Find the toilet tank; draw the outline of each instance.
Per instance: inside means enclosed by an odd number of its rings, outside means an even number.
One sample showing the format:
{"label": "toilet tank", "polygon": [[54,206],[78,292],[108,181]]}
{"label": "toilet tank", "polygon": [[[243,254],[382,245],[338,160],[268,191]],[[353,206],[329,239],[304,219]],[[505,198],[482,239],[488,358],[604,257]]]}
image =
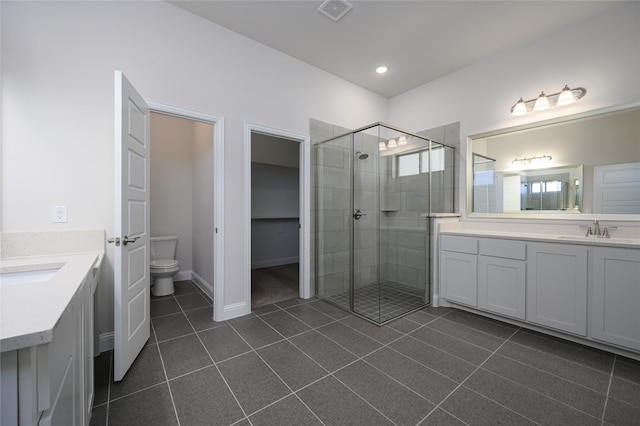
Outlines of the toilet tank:
{"label": "toilet tank", "polygon": [[151,255],[151,260],[166,259],[175,259],[175,254],[177,242],[177,236],[161,236],[157,237],[150,237]]}

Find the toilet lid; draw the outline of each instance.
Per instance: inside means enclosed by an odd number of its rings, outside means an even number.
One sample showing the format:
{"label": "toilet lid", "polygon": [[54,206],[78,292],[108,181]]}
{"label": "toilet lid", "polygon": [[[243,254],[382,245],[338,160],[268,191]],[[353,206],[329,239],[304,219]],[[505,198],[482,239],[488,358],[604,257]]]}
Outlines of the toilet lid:
{"label": "toilet lid", "polygon": [[161,259],[157,260],[152,260],[150,264],[151,267],[157,267],[168,268],[176,266],[178,266],[178,261],[170,259]]}

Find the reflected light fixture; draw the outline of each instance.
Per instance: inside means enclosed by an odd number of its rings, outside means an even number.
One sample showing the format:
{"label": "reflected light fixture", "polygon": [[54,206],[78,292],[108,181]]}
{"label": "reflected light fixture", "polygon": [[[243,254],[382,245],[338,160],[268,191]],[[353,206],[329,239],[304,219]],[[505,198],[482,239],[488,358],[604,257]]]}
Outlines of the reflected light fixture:
{"label": "reflected light fixture", "polygon": [[547,163],[551,161],[552,157],[548,155],[544,155],[540,156],[537,156],[521,158],[517,158],[512,161],[513,166],[514,165],[534,165],[538,164]]}
{"label": "reflected light fixture", "polygon": [[401,135],[398,139],[398,146],[402,146],[407,145],[408,142],[406,137],[405,135]]}
{"label": "reflected light fixture", "polygon": [[388,141],[387,146],[389,148],[396,148],[397,146],[396,140],[392,138]]}
{"label": "reflected light fixture", "polygon": [[383,74],[387,72],[388,70],[389,69],[385,66],[380,66],[376,68],[376,73],[381,74]]}
{"label": "reflected light fixture", "polygon": [[379,144],[379,151],[383,151],[387,150],[387,149],[386,145],[384,141],[380,141]]}
{"label": "reflected light fixture", "polygon": [[572,103],[582,98],[586,93],[586,89],[579,87],[571,89],[567,84],[561,91],[550,95],[546,95],[543,90],[537,98],[528,100],[526,101],[521,97],[515,105],[511,108],[511,114],[515,116],[523,115],[531,111],[541,111],[551,107],[567,105]]}

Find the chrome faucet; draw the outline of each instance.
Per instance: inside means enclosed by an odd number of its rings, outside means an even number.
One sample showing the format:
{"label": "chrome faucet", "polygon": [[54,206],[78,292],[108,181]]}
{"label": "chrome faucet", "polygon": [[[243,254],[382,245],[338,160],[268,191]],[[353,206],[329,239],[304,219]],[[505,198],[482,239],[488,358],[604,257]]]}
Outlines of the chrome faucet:
{"label": "chrome faucet", "polygon": [[601,234],[599,221],[597,219],[593,221],[594,229],[593,233],[595,236],[599,236],[603,235]]}

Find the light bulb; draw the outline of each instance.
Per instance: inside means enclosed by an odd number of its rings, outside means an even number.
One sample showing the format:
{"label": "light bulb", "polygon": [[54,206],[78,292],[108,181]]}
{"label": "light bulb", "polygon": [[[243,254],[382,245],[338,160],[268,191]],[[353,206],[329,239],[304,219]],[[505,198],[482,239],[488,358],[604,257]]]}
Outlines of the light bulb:
{"label": "light bulb", "polygon": [[385,66],[381,66],[376,68],[376,72],[379,74],[383,74],[387,72],[388,70],[389,69]]}
{"label": "light bulb", "polygon": [[392,138],[392,139],[389,140],[387,146],[389,148],[393,148],[397,147],[397,145],[396,140]]}
{"label": "light bulb", "polygon": [[567,105],[572,103],[576,100],[572,90],[567,86],[569,85],[565,85],[559,96],[557,103],[558,106]]}
{"label": "light bulb", "polygon": [[401,146],[407,145],[408,142],[406,137],[405,135],[401,135],[398,139],[398,145]]}
{"label": "light bulb", "polygon": [[379,151],[385,151],[387,149],[386,145],[384,141],[380,141],[379,144]]}
{"label": "light bulb", "polygon": [[536,100],[533,109],[535,111],[539,111],[544,110],[549,108],[549,102],[547,97],[544,93],[543,91]]}
{"label": "light bulb", "polygon": [[521,97],[517,103],[514,106],[511,111],[512,115],[517,116],[523,115],[527,113],[526,105],[522,97]]}

